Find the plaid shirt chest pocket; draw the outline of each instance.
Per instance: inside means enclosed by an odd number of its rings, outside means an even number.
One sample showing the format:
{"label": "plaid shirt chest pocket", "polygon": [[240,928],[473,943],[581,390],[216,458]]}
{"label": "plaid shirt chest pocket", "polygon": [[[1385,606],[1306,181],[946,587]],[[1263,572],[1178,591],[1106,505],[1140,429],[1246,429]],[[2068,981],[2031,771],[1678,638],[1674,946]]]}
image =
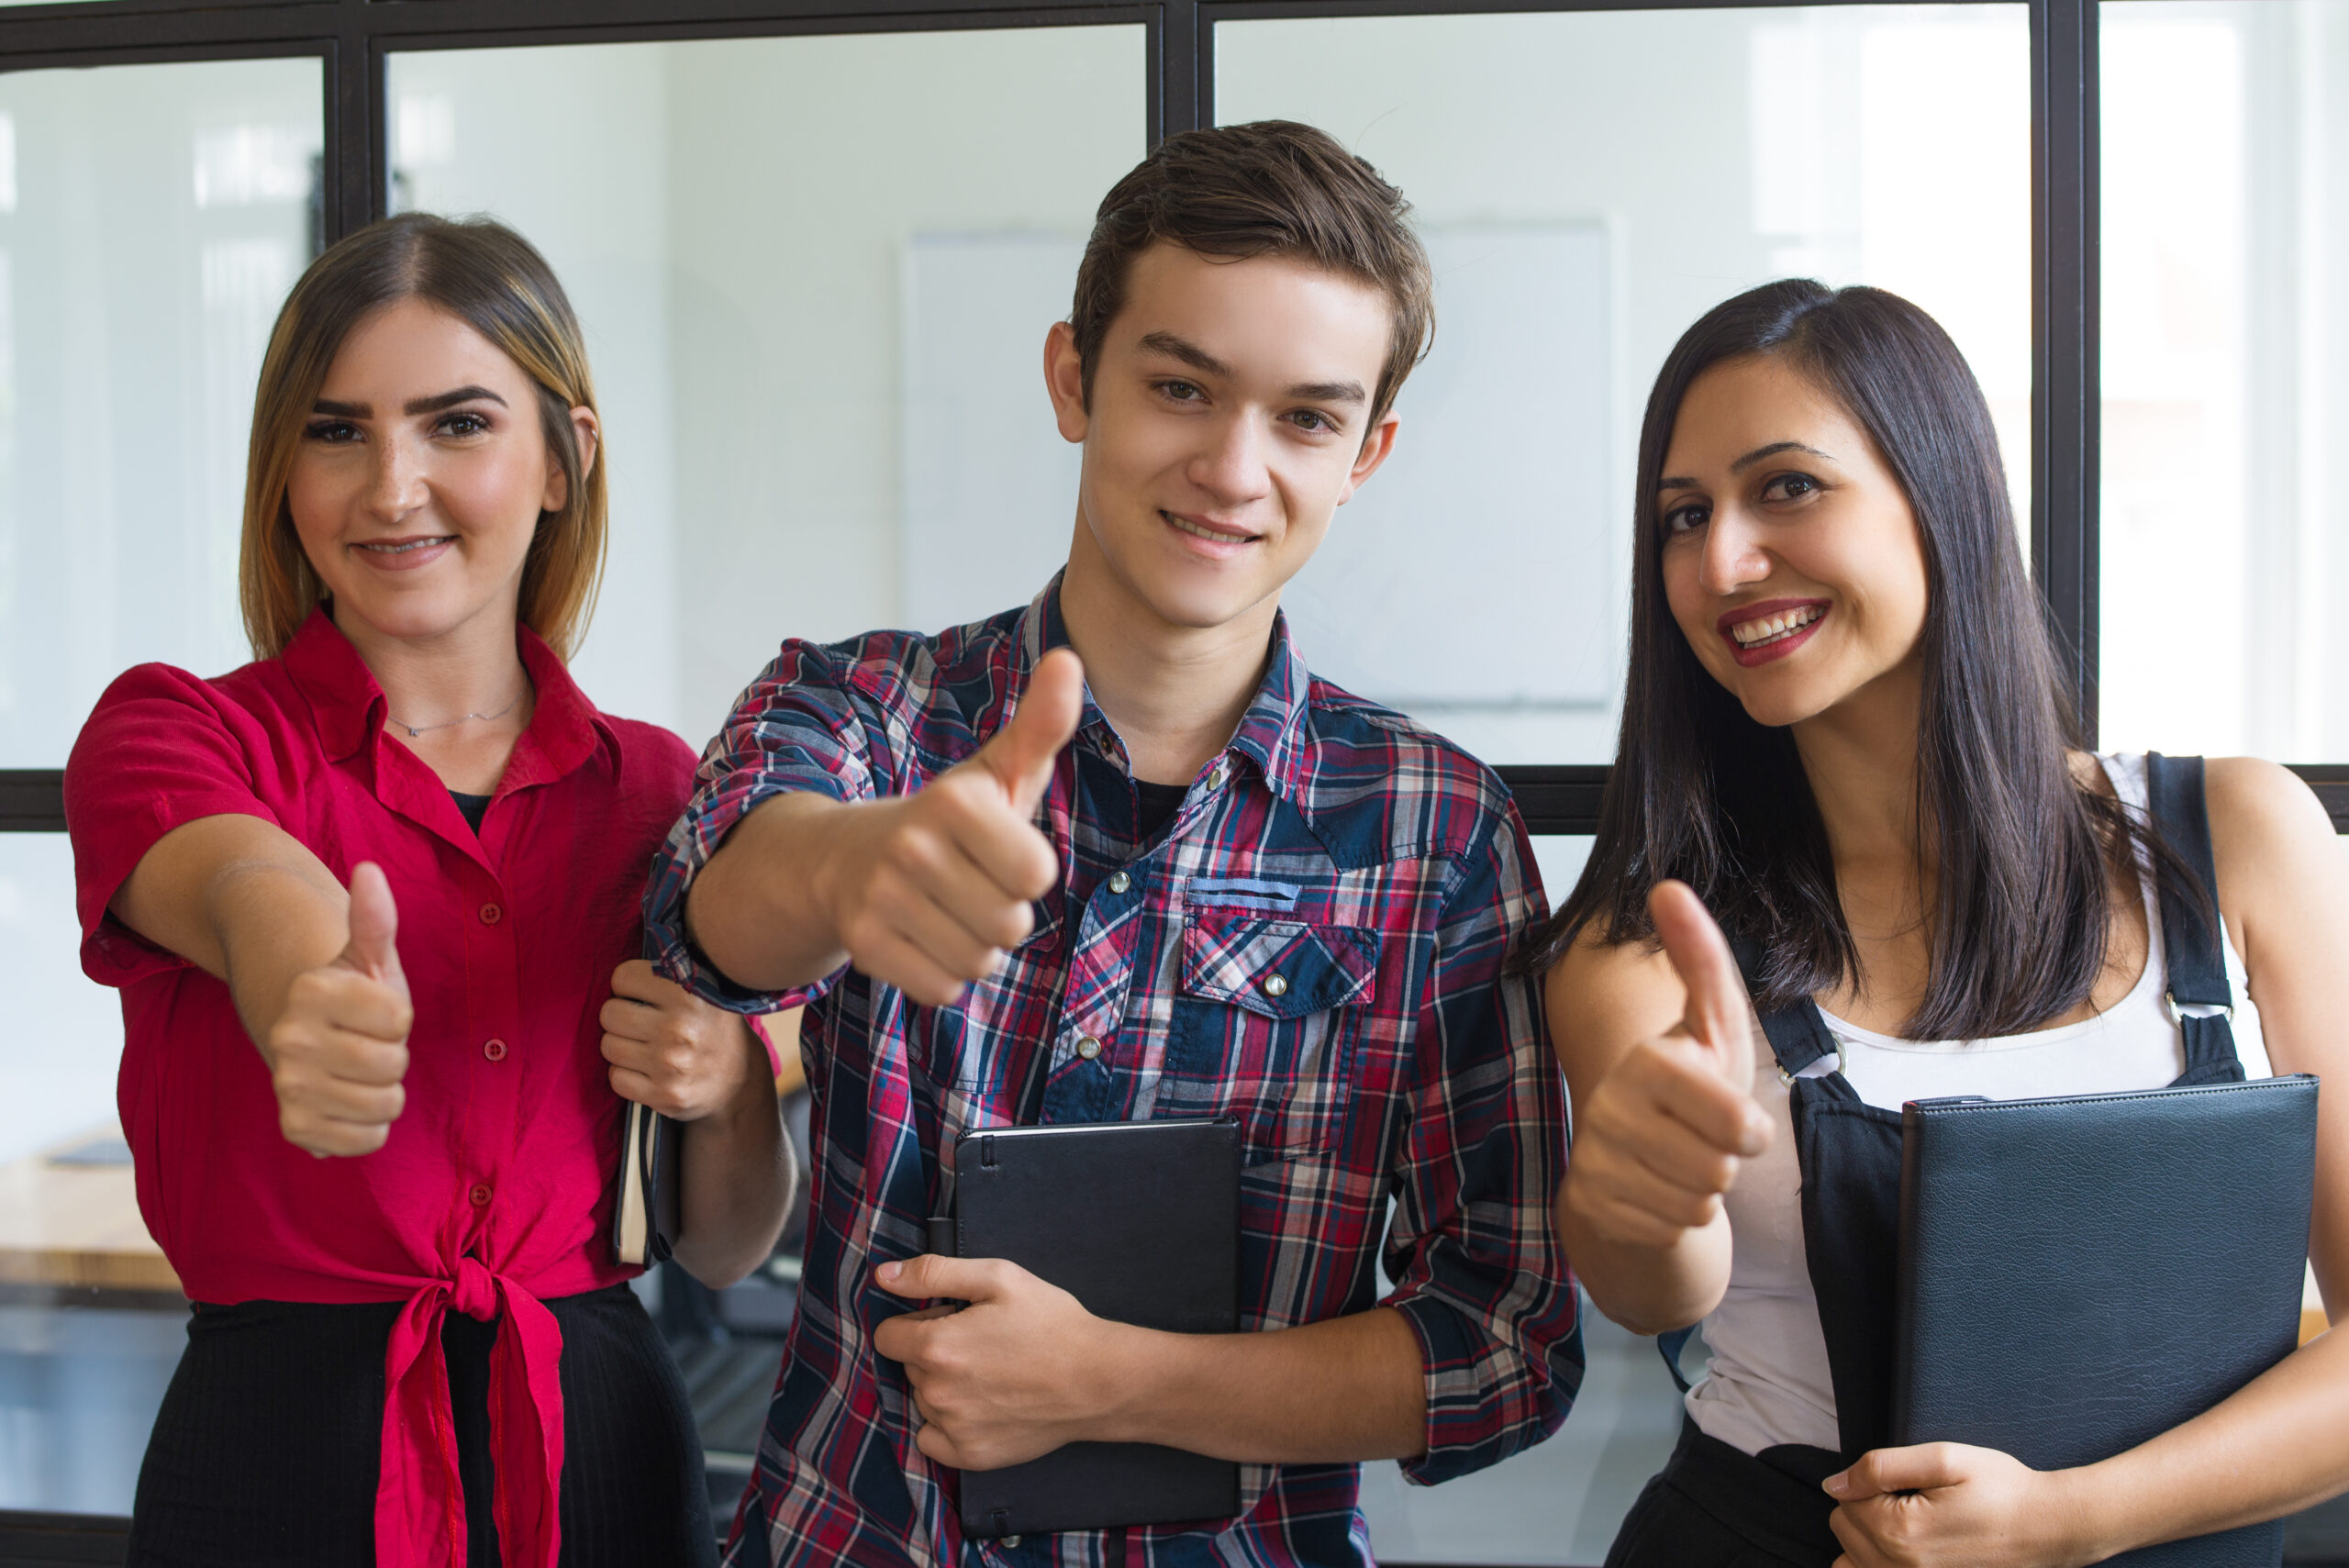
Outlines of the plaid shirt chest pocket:
{"label": "plaid shirt chest pocket", "polygon": [[1287,917],[1258,907],[1223,908],[1194,905],[1184,917],[1179,989],[1174,1000],[1155,1114],[1178,1117],[1233,1115],[1241,1122],[1246,1159],[1252,1163],[1322,1152],[1338,1145],[1348,1102],[1362,1009],[1375,995],[1379,941],[1372,930]]}

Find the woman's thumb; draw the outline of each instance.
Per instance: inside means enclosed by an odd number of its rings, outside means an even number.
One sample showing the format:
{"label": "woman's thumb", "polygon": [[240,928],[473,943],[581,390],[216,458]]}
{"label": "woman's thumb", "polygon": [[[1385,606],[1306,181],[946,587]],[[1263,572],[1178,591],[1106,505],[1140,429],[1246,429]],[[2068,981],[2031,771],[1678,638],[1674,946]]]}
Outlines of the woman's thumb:
{"label": "woman's thumb", "polygon": [[344,956],[346,962],[376,979],[389,981],[402,978],[395,943],[397,918],[395,905],[384,873],[375,862],[362,862],[354,868],[350,881],[349,940]]}

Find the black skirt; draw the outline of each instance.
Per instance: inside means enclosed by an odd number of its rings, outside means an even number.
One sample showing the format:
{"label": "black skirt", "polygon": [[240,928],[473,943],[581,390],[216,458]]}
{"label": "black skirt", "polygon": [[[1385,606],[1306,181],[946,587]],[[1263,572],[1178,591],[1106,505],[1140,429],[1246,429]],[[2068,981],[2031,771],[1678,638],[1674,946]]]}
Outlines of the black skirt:
{"label": "black skirt", "polygon": [[1648,1483],[1625,1518],[1606,1561],[1606,1568],[1829,1568],[1842,1550],[1827,1522],[1835,1504],[1820,1484],[1842,1466],[1838,1456],[1822,1450],[1788,1445],[1752,1456],[1704,1433],[1685,1416],[1681,1436],[1664,1469]]}
{"label": "black skirt", "polygon": [[[158,1415],[137,1485],[128,1562],[142,1568],[340,1568],[373,1562],[387,1338],[403,1303],[335,1305],[252,1302],[195,1307],[185,1349]],[[564,1568],[633,1568],[641,1564],[715,1564],[716,1554],[701,1447],[675,1362],[631,1290],[620,1285],[545,1302],[563,1334],[559,1374],[564,1403],[564,1453],[560,1513]],[[450,1311],[441,1328],[467,1511],[468,1568],[497,1568],[488,1410],[489,1362],[498,1327]]]}

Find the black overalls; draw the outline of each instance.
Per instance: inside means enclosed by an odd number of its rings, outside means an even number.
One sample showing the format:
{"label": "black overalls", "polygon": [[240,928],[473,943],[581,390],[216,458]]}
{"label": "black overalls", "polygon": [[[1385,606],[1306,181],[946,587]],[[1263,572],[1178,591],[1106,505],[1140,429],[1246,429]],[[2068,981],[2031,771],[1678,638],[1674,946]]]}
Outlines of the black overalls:
{"label": "black overalls", "polygon": [[[1686,1418],[1675,1451],[1634,1503],[1606,1561],[1609,1568],[1828,1568],[1841,1550],[1827,1523],[1834,1504],[1819,1483],[1888,1440],[1902,1118],[1898,1111],[1865,1104],[1842,1073],[1840,1051],[1815,1003],[1806,1002],[1760,1017],[1779,1070],[1787,1083],[1798,1166],[1806,1259],[1830,1362],[1842,1452],[1801,1445],[1777,1445],[1754,1457],[1706,1435]],[[2172,1086],[2243,1081],[2230,1021],[2232,1002],[2217,928],[2186,899],[2159,900],[2170,1008],[2184,1031],[2185,1070]],[[2202,759],[2147,756],[2149,810],[2155,830],[2198,878],[2211,910],[2217,909],[2216,881],[2205,802]],[[1741,951],[1738,956],[1751,987],[1757,954]],[[1839,1069],[1816,1077],[1800,1074],[1828,1059]],[[2221,1009],[2208,1018],[2180,1012],[2190,1006]]]}

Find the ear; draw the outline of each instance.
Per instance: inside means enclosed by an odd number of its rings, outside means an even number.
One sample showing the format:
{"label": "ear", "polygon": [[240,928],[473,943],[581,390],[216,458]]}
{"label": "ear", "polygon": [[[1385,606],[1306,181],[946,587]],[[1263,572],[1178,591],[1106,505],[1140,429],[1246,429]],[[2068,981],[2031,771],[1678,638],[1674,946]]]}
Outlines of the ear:
{"label": "ear", "polygon": [[1043,368],[1048,393],[1052,402],[1056,423],[1063,439],[1073,444],[1082,444],[1089,428],[1089,414],[1086,406],[1082,361],[1071,324],[1058,321],[1049,330],[1044,347]]}
{"label": "ear", "polygon": [[1392,451],[1399,427],[1399,416],[1391,408],[1370,431],[1358,452],[1338,499],[1338,505],[1344,505],[1382,464]]}
{"label": "ear", "polygon": [[[573,437],[580,455],[580,473],[583,480],[593,472],[600,451],[600,422],[594,410],[584,406],[575,406],[568,411]],[[551,450],[548,455],[548,475],[542,496],[541,512],[559,512],[568,502],[568,482],[557,454]]]}

